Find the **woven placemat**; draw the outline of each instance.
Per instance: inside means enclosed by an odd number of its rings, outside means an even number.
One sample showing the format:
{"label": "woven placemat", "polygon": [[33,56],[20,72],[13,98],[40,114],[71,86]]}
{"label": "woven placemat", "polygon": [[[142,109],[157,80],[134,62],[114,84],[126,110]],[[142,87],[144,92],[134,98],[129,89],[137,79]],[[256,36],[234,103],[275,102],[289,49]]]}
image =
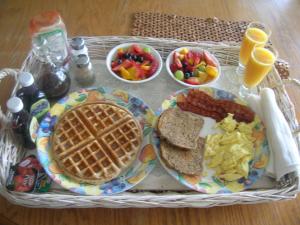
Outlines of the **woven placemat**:
{"label": "woven placemat", "polygon": [[[134,13],[134,18],[132,31],[132,35],[136,36],[140,36],[162,38],[170,38],[195,42],[207,41],[222,42],[234,42],[238,43],[242,41],[243,34],[249,22],[250,21],[227,21],[216,18],[200,18],[180,16],[168,14],[145,12]],[[289,64],[283,60],[279,59],[275,65],[281,77],[285,79],[289,77]]]}

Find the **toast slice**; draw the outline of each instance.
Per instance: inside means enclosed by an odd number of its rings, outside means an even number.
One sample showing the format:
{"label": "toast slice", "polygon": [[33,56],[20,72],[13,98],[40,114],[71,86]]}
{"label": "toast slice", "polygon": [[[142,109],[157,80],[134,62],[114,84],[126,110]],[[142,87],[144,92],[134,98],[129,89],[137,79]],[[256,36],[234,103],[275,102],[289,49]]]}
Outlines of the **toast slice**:
{"label": "toast slice", "polygon": [[161,156],[164,161],[168,166],[169,167],[174,169],[180,172],[181,173],[189,175],[201,175],[203,167],[202,166],[205,139],[201,138],[198,139],[198,143],[196,148],[189,151],[183,151],[182,149],[172,145],[165,140],[161,140],[160,144]]}
{"label": "toast slice", "polygon": [[173,145],[183,149],[184,150],[192,150],[197,148],[199,136],[200,131],[203,125],[204,121],[201,116],[195,114],[190,112],[183,111],[178,108],[172,108],[164,111],[159,118],[157,126],[158,131],[161,139],[165,139],[166,140]]}

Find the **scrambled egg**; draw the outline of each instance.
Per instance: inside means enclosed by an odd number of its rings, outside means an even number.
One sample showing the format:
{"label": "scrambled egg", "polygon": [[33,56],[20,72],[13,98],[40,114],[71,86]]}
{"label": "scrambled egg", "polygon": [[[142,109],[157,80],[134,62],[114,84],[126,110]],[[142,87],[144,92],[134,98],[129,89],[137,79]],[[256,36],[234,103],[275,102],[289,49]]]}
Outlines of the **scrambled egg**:
{"label": "scrambled egg", "polygon": [[252,131],[257,118],[251,123],[247,124],[243,122],[239,123],[233,119],[233,114],[227,114],[229,115],[216,125],[220,128],[225,132],[221,134],[208,135],[206,140],[205,151],[205,159],[209,160],[208,168],[213,168],[216,172],[215,176],[223,180],[228,181],[233,181],[243,177],[247,178],[249,171],[249,162],[253,159],[254,155],[254,142],[255,140],[252,136]]}

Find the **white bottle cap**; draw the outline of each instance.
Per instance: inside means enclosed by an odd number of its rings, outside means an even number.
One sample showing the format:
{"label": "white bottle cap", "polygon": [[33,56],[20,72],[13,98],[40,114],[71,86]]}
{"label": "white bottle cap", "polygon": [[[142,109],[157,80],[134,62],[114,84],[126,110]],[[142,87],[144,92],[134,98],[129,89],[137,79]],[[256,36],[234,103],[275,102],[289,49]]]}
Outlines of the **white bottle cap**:
{"label": "white bottle cap", "polygon": [[22,87],[27,87],[33,84],[34,83],[34,79],[31,73],[27,72],[20,72],[19,77],[19,81]]}
{"label": "white bottle cap", "polygon": [[16,113],[22,110],[24,106],[22,100],[20,98],[16,97],[13,97],[9,99],[6,104],[9,111],[13,113]]}

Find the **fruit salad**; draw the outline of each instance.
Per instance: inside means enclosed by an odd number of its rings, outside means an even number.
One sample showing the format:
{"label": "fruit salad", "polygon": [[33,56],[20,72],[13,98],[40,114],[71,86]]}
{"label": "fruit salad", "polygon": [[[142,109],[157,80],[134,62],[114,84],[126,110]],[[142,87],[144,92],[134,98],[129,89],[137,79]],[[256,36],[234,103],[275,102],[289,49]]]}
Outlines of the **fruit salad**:
{"label": "fruit salad", "polygon": [[128,80],[134,80],[132,81],[142,80],[146,79],[152,76],[157,70],[159,66],[159,62],[151,53],[151,49],[148,47],[143,48],[136,44],[132,44],[128,49],[123,48],[119,48],[117,51],[116,57],[111,63],[112,71],[122,78]]}
{"label": "fruit salad", "polygon": [[172,56],[170,67],[170,69],[176,79],[191,85],[199,85],[207,83],[212,80],[216,78],[219,74],[217,62],[213,59],[209,52],[205,51],[198,51],[190,50],[187,48],[183,48],[179,51],[175,51]]}

